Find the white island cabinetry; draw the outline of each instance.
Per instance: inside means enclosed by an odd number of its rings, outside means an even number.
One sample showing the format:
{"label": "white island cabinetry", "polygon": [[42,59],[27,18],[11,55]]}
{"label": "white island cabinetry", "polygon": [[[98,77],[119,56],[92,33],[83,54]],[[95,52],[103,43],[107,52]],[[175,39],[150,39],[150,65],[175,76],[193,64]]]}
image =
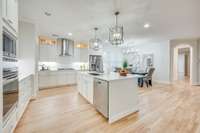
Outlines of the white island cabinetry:
{"label": "white island cabinetry", "polygon": [[93,83],[94,79],[92,75],[90,75],[86,72],[78,72],[77,77],[77,88],[79,92],[86,100],[92,104],[93,104],[93,88],[94,90]]}
{"label": "white island cabinetry", "polygon": [[[139,111],[139,100],[138,93],[137,80],[140,76],[133,75],[129,74],[126,76],[121,76],[117,73],[109,73],[111,74],[107,74],[95,77],[95,85],[94,92],[96,96],[94,102],[96,108],[97,105],[97,111],[99,106],[100,107],[99,110],[101,112],[103,108],[106,108],[101,105],[102,104],[105,98],[105,96],[100,95],[99,92],[103,92],[100,90],[107,90],[107,92],[102,93],[100,93],[108,96],[108,99],[106,103],[104,103],[104,106],[108,107],[107,111],[106,112],[108,119],[109,123],[112,123],[132,113]],[[104,86],[98,87],[98,81],[102,81],[107,82],[107,86]]]}
{"label": "white island cabinetry", "polygon": [[137,81],[139,77],[139,76],[129,74],[126,76],[121,76],[117,73],[104,74],[100,74],[95,76],[89,74],[89,72],[84,72],[80,71],[77,75],[77,89],[79,92],[89,103],[93,104],[96,109],[100,112],[107,118],[108,118],[109,123],[112,123],[130,114],[138,111],[139,109],[139,103]]}

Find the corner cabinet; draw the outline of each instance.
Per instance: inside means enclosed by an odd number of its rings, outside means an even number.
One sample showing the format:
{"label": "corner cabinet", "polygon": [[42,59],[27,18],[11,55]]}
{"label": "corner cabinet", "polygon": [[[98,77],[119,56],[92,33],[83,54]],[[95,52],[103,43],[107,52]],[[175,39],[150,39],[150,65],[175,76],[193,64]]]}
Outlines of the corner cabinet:
{"label": "corner cabinet", "polygon": [[18,33],[18,0],[2,0],[2,16],[3,14],[2,18],[3,16],[4,27],[8,27],[14,31],[16,33]]}

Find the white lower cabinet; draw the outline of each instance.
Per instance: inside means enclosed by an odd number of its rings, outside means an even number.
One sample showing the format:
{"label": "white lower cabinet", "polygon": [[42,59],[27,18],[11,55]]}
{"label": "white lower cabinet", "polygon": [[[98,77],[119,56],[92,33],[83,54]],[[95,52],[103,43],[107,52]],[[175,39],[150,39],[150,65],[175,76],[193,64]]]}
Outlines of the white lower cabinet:
{"label": "white lower cabinet", "polygon": [[39,88],[41,89],[51,87],[66,85],[76,84],[76,71],[74,70],[62,70],[60,71],[40,71],[39,74],[39,81],[38,79],[39,84]]}
{"label": "white lower cabinet", "polygon": [[22,118],[21,117],[24,112],[26,107],[30,100],[32,96],[33,90],[33,76],[30,76],[24,79],[19,82],[19,93],[18,108],[18,118]]}
{"label": "white lower cabinet", "polygon": [[9,114],[7,120],[6,119],[3,123],[4,126],[3,129],[3,133],[12,133],[14,130],[16,126],[24,112],[31,98],[33,90],[33,75],[32,75],[30,76],[29,76],[25,78],[20,81],[19,82],[19,96],[17,105]]}
{"label": "white lower cabinet", "polygon": [[12,113],[11,111],[8,119],[4,124],[3,131],[3,133],[12,133],[14,130],[16,126],[17,122],[17,109],[15,109],[17,108],[13,109]]}
{"label": "white lower cabinet", "polygon": [[77,89],[82,96],[89,102],[92,104],[93,104],[93,88],[94,90],[93,84],[93,80],[94,82],[93,76],[92,76],[88,74],[83,72],[84,73],[79,72],[81,73],[78,73],[77,80]]}

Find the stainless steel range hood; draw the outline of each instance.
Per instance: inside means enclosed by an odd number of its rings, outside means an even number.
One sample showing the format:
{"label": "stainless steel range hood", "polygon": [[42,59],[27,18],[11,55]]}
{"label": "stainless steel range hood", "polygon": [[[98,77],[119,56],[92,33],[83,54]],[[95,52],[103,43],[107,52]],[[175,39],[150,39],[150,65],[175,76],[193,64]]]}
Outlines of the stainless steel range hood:
{"label": "stainless steel range hood", "polygon": [[74,54],[74,41],[69,39],[63,38],[59,38],[58,41],[58,43],[61,47],[60,56],[73,56]]}

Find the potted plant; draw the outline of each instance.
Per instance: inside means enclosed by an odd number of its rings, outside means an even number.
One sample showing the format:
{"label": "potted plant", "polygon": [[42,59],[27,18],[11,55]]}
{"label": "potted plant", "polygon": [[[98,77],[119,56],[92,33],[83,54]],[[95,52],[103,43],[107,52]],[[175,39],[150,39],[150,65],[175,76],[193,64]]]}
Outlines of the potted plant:
{"label": "potted plant", "polygon": [[125,58],[122,65],[123,68],[120,70],[120,76],[127,76],[128,72],[127,68],[128,66],[128,62]]}

